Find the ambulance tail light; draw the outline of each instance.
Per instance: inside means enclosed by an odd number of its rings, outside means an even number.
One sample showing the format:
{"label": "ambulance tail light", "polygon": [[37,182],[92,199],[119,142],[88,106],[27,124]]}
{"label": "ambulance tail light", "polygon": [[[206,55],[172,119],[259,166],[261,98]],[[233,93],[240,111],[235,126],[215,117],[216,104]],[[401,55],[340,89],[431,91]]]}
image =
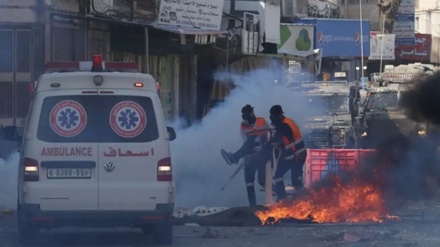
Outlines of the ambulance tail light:
{"label": "ambulance tail light", "polygon": [[160,181],[172,181],[172,176],[171,161],[170,157],[168,157],[158,161],[157,172],[157,180]]}
{"label": "ambulance tail light", "polygon": [[28,158],[24,158],[24,181],[39,181],[39,166],[38,161]]}

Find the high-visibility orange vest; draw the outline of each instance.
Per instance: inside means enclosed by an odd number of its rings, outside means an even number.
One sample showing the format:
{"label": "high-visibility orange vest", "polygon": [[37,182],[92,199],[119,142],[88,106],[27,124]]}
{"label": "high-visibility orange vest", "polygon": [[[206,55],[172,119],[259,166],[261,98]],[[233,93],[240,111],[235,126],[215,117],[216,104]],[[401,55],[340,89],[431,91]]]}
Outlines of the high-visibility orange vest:
{"label": "high-visibility orange vest", "polygon": [[257,116],[255,124],[253,126],[247,123],[242,123],[240,127],[243,137],[244,140],[251,136],[256,136],[259,143],[262,144],[268,141],[268,128],[269,130],[267,123],[265,119]]}
{"label": "high-visibility orange vest", "polygon": [[[286,150],[291,149],[293,152],[294,156],[298,156],[301,153],[306,151],[305,145],[303,140],[302,139],[301,131],[300,130],[297,124],[291,119],[287,117],[285,117],[283,121],[283,123],[287,124],[291,129],[293,133],[293,141],[290,141],[287,137],[283,136],[282,139],[284,145]],[[290,157],[286,157],[287,160]]]}

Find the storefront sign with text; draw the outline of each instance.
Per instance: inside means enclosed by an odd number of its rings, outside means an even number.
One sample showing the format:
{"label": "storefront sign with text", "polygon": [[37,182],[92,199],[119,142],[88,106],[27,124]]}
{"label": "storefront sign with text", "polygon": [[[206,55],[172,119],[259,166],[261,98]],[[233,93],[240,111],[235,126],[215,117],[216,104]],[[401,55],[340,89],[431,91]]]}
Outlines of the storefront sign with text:
{"label": "storefront sign with text", "polygon": [[428,62],[430,61],[431,49],[432,39],[430,34],[415,34],[415,45],[405,46],[396,46],[395,51],[395,53],[396,59],[403,60],[409,60],[417,62]]}

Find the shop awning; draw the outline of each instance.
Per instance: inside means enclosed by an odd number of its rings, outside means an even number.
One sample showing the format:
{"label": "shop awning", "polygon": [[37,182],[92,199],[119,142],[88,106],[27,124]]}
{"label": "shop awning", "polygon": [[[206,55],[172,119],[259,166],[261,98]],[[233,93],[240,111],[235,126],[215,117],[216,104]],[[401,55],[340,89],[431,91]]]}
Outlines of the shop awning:
{"label": "shop awning", "polygon": [[155,24],[151,27],[161,30],[170,32],[181,35],[221,35],[229,33],[226,31],[205,30],[201,29],[193,28],[170,26]]}
{"label": "shop awning", "polygon": [[229,33],[226,31],[206,30],[194,28],[185,28],[173,26],[169,26],[156,24],[153,24],[152,27],[156,29],[173,33],[180,35],[180,40],[182,45],[185,45],[187,41],[186,35],[193,35],[195,44],[203,45],[216,43],[216,39],[218,35],[219,36]]}
{"label": "shop awning", "polygon": [[278,54],[283,54],[295,56],[301,57],[305,57],[313,55],[318,55],[320,50],[319,49],[316,49],[305,52],[303,51],[294,51],[284,50],[278,51]]}

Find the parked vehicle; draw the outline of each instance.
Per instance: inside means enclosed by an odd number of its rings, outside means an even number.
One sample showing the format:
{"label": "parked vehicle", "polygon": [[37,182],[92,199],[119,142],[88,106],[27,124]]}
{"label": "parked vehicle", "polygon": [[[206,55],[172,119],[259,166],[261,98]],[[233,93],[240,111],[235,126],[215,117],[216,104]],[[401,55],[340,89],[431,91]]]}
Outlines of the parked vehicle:
{"label": "parked vehicle", "polygon": [[18,227],[20,238],[23,244],[31,243],[39,230],[70,226],[99,227],[116,227],[123,226],[140,228],[146,233],[152,232],[156,244],[168,245],[172,243],[173,229],[171,221],[174,207],[174,188],[169,141],[174,140],[176,136],[174,129],[166,126],[156,82],[151,75],[140,73],[135,63],[105,63],[100,56],[93,56],[93,62],[52,62],[47,65],[47,73],[43,74],[33,86],[33,96],[23,136],[20,135],[15,126],[4,127],[2,134],[3,139],[21,141],[18,186]]}

